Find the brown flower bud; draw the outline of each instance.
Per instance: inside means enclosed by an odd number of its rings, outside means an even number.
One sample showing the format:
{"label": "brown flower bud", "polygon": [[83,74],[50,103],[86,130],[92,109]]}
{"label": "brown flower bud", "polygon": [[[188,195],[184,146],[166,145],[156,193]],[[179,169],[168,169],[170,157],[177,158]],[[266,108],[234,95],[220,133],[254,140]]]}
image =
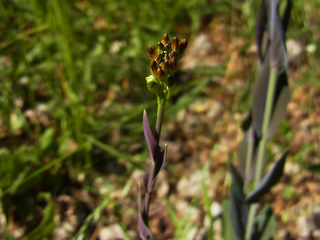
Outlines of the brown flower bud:
{"label": "brown flower bud", "polygon": [[187,40],[186,39],[182,39],[179,43],[179,50],[178,50],[180,55],[182,55],[184,52],[187,46]]}
{"label": "brown flower bud", "polygon": [[170,64],[168,60],[165,60],[162,64],[162,70],[165,72],[169,70],[170,66]]}
{"label": "brown flower bud", "polygon": [[177,52],[173,51],[170,52],[170,57],[172,61],[177,61],[178,57],[178,56]]}
{"label": "brown flower bud", "polygon": [[172,40],[171,44],[171,48],[173,51],[177,51],[179,43],[179,41],[177,37],[174,37]]}
{"label": "brown flower bud", "polygon": [[156,74],[157,77],[160,81],[164,79],[165,75],[165,72],[160,68],[158,68]]}
{"label": "brown flower bud", "polygon": [[154,60],[152,60],[150,64],[150,67],[152,74],[156,74],[158,67],[158,65],[156,61]]}
{"label": "brown flower bud", "polygon": [[169,39],[169,37],[167,33],[165,33],[162,38],[161,42],[164,46],[168,46],[166,45],[170,44]]}
{"label": "brown flower bud", "polygon": [[155,60],[157,56],[157,51],[155,47],[151,45],[147,48],[147,51],[149,58]]}
{"label": "brown flower bud", "polygon": [[177,65],[178,61],[177,59],[173,60],[173,58],[170,62],[170,69],[171,67],[172,71],[175,71],[177,69]]}
{"label": "brown flower bud", "polygon": [[165,49],[164,45],[160,42],[158,42],[157,47],[158,52],[163,51]]}
{"label": "brown flower bud", "polygon": [[162,58],[163,54],[161,53],[159,54],[158,54],[155,60],[158,64],[162,61]]}

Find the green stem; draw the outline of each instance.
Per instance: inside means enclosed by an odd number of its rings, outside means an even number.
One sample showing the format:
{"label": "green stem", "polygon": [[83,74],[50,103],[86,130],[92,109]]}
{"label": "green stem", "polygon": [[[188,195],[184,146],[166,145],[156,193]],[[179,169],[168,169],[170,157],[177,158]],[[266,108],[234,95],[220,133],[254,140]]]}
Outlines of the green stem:
{"label": "green stem", "polygon": [[[264,111],[264,115],[262,129],[262,135],[259,144],[257,160],[257,164],[255,172],[255,188],[257,187],[260,181],[264,164],[264,161],[266,149],[266,145],[268,130],[270,123],[271,118],[272,108],[274,97],[276,82],[278,74],[278,70],[276,66],[271,66],[268,87],[266,102]],[[255,215],[256,211],[256,205],[251,205],[250,207],[246,230],[245,239],[249,240],[252,230]]]}
{"label": "green stem", "polygon": [[245,172],[244,187],[243,191],[246,192],[247,192],[250,184],[250,179],[251,179],[250,175],[250,171],[252,162],[253,154],[253,146],[254,144],[252,128],[250,128],[248,134],[249,134],[247,147],[246,159]]}
{"label": "green stem", "polygon": [[159,98],[158,101],[157,119],[156,124],[156,132],[155,137],[158,144],[159,142],[161,133],[161,129],[163,120],[164,113],[167,102],[167,99],[165,98]]}
{"label": "green stem", "polygon": [[270,75],[269,79],[267,96],[265,108],[264,115],[262,130],[262,136],[261,140],[259,144],[257,163],[257,165],[255,179],[255,185],[256,187],[259,183],[261,178],[262,170],[264,164],[264,160],[268,131],[270,123],[271,118],[272,108],[274,97],[276,82],[278,74],[278,71],[276,67],[271,66]]}

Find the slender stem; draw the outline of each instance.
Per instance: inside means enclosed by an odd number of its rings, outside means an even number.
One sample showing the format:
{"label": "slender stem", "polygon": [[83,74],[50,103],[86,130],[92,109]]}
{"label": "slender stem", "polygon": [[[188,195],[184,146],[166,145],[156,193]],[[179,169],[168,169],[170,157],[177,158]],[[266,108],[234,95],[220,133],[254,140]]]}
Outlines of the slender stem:
{"label": "slender stem", "polygon": [[167,102],[168,101],[164,98],[160,98],[159,100],[158,98],[158,106],[157,115],[156,128],[156,132],[155,137],[158,144],[159,142],[161,133],[161,129],[163,120],[164,113]]}
{"label": "slender stem", "polygon": [[147,219],[144,219],[146,224],[148,225],[148,224],[149,208],[151,200],[151,192],[150,194],[148,193],[145,194],[144,203],[144,217]]}
{"label": "slender stem", "polygon": [[[264,111],[264,115],[262,129],[262,136],[259,144],[257,160],[257,164],[255,172],[255,188],[257,187],[260,181],[264,164],[265,153],[266,149],[266,144],[269,126],[271,118],[272,108],[274,97],[276,82],[278,74],[278,69],[274,66],[270,66],[270,73],[269,78],[267,95],[265,107]],[[256,211],[256,205],[251,205],[250,207],[246,230],[245,239],[249,240],[252,230],[254,218]]]}
{"label": "slender stem", "polygon": [[267,96],[265,108],[264,112],[264,116],[262,130],[262,138],[259,144],[257,163],[257,166],[255,178],[255,186],[257,186],[258,185],[261,178],[262,170],[264,164],[264,160],[268,131],[270,123],[271,117],[272,108],[274,97],[276,83],[278,72],[277,67],[275,67],[271,66],[270,75],[269,79]]}

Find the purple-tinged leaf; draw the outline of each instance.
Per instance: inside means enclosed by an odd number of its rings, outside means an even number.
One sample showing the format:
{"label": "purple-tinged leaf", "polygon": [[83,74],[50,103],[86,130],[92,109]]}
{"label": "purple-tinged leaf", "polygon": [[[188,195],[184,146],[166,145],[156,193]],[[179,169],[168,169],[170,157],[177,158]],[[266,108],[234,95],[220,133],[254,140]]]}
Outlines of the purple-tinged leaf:
{"label": "purple-tinged leaf", "polygon": [[266,50],[267,36],[267,29],[268,15],[266,9],[268,9],[267,4],[265,0],[262,0],[261,4],[260,5],[258,16],[256,28],[256,42],[258,51],[258,55],[260,64],[262,64],[264,60],[265,50]]}
{"label": "purple-tinged leaf", "polygon": [[[285,35],[292,6],[292,1],[288,0],[286,10],[282,20],[279,14],[279,0],[262,0],[259,11],[258,16],[256,28],[256,42],[258,51],[259,61],[259,65],[261,65],[267,60],[274,66],[277,66],[279,72],[283,72],[287,66],[288,62],[288,58],[285,43]],[[270,58],[271,59],[266,59],[266,52],[270,50]]]}
{"label": "purple-tinged leaf", "polygon": [[[262,67],[258,73],[256,80],[254,84],[252,95],[252,126],[258,138],[261,138],[262,132],[262,127],[264,116],[264,111],[267,94],[269,78],[270,71],[270,67],[267,61],[263,63]],[[271,122],[272,128],[268,134],[268,138],[272,137],[272,135],[275,129],[282,120],[284,116],[285,110],[289,100],[289,92],[287,79],[285,71],[278,75],[277,80],[275,91],[271,116]],[[268,59],[268,53],[267,51],[266,59]]]}
{"label": "purple-tinged leaf", "polygon": [[285,116],[287,106],[289,102],[290,98],[290,93],[288,85],[286,73],[284,71],[279,77],[276,88],[275,99],[273,105],[273,110],[269,126],[267,139],[270,139],[273,135],[277,129],[279,125],[283,120]]}
{"label": "purple-tinged leaf", "polygon": [[246,197],[245,201],[248,203],[253,203],[259,201],[259,199],[271,189],[280,179],[283,173],[284,166],[286,158],[288,151],[285,151],[283,155],[280,158],[274,165],[272,168],[261,181],[254,191]]}
{"label": "purple-tinged leaf", "polygon": [[278,4],[279,0],[271,0],[270,13],[270,22],[269,20],[270,28],[270,65],[273,66],[277,67],[279,72],[283,72],[286,68],[288,64],[288,59],[285,42],[285,33],[279,13]]}
{"label": "purple-tinged leaf", "polygon": [[152,236],[150,231],[145,223],[142,214],[141,201],[140,184],[139,186],[138,204],[138,229],[140,238],[145,239],[150,239]]}
{"label": "purple-tinged leaf", "polygon": [[[261,138],[262,134],[262,126],[264,115],[264,111],[267,94],[268,84],[270,71],[270,67],[268,61],[264,61],[259,70],[257,74],[257,76],[255,80],[252,92],[252,110],[251,108],[253,122],[252,120],[252,126],[258,138]],[[265,58],[268,59],[269,51],[267,51]]]}
{"label": "purple-tinged leaf", "polygon": [[148,145],[151,162],[144,176],[143,182],[146,190],[149,194],[151,193],[155,184],[159,174],[164,165],[166,157],[166,146],[164,151],[161,151],[161,149],[159,145],[152,134],[148,121],[148,119],[146,111],[144,111],[143,118],[143,124],[144,134]]}
{"label": "purple-tinged leaf", "polygon": [[251,110],[244,118],[242,121],[241,125],[241,129],[244,131],[250,130],[249,129],[252,123],[252,115]]}
{"label": "purple-tinged leaf", "polygon": [[154,163],[154,154],[158,145],[154,137],[150,128],[146,111],[144,109],[143,118],[143,125],[144,135],[148,145],[149,151],[150,159],[153,165]]}
{"label": "purple-tinged leaf", "polygon": [[165,147],[165,150],[161,152],[157,153],[157,155],[155,157],[155,165],[154,170],[153,183],[153,187],[154,185],[155,184],[159,174],[163,167],[166,159],[167,148],[167,144]]}
{"label": "purple-tinged leaf", "polygon": [[[150,194],[152,192],[153,186],[152,181],[153,183],[152,177],[153,179],[154,171],[154,166],[153,164],[149,164],[147,169],[144,175],[143,180],[143,184],[146,192]],[[150,185],[149,183],[150,181]]]}
{"label": "purple-tinged leaf", "polygon": [[[259,142],[259,139],[254,132],[251,126],[244,134],[243,138],[240,142],[238,146],[237,151],[238,167],[242,177],[248,181],[252,181],[254,178],[255,174],[256,160],[257,150]],[[252,157],[251,161],[249,175],[247,172],[246,174],[247,155],[250,154]],[[248,153],[249,147],[248,149],[248,144],[253,144],[252,148],[252,152]]]}
{"label": "purple-tinged leaf", "polygon": [[286,8],[282,21],[284,32],[286,32],[288,26],[290,15],[293,5],[293,1],[291,0],[287,0],[287,4]]}

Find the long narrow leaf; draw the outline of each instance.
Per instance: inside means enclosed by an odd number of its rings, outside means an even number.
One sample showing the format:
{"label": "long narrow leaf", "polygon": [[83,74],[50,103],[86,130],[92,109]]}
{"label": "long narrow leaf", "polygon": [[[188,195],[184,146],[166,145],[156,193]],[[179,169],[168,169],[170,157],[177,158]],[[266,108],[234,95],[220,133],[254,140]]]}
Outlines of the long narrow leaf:
{"label": "long narrow leaf", "polygon": [[280,180],[281,176],[282,176],[286,158],[288,152],[286,151],[274,165],[272,168],[262,180],[255,190],[244,199],[248,203],[253,203],[259,201],[260,198],[265,194]]}
{"label": "long narrow leaf", "polygon": [[146,225],[142,216],[141,200],[140,185],[139,185],[138,202],[138,229],[140,238],[145,239],[150,239],[152,236],[150,231]]}

